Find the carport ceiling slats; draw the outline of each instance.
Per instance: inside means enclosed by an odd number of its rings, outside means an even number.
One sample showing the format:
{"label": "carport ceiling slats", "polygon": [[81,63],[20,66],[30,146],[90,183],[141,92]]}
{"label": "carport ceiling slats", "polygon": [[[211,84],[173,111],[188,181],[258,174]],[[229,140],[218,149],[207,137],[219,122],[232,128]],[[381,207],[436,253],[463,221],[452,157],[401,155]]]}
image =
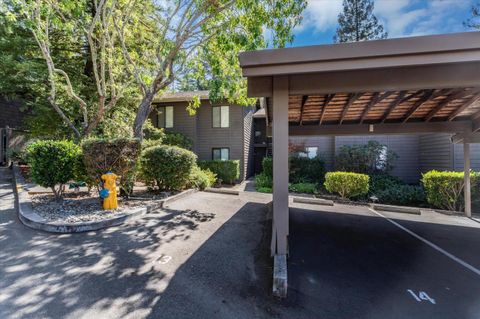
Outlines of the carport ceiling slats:
{"label": "carport ceiling slats", "polygon": [[[451,88],[400,91],[390,91],[350,93],[343,92],[327,94],[303,95],[289,95],[289,121],[291,125],[363,124],[396,123],[463,120],[473,118],[480,112],[480,88],[474,87],[457,89]],[[270,123],[272,120],[272,112],[268,112]]]}

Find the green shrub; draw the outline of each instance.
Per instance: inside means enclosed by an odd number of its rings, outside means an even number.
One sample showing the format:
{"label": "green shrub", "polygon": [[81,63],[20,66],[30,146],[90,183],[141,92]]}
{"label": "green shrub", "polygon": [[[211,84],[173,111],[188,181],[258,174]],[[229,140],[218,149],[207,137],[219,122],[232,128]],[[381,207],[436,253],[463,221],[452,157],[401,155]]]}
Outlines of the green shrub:
{"label": "green shrub", "polygon": [[273,159],[270,157],[264,157],[262,161],[262,173],[270,177],[273,177]]}
{"label": "green shrub", "polygon": [[358,173],[369,174],[381,172],[386,173],[390,172],[393,168],[394,161],[399,157],[392,151],[387,149],[385,145],[383,145],[376,141],[370,141],[366,144],[362,145],[355,145],[351,146],[347,145],[341,147],[335,158],[335,166],[337,170],[344,171],[349,171]]}
{"label": "green shrub", "polygon": [[77,168],[78,162],[81,157],[81,150],[79,146],[70,141],[57,141],[48,140],[44,141],[38,141],[27,146],[27,160],[30,167],[30,175],[34,182],[41,186],[51,188],[57,200],[62,197],[66,183],[75,178],[75,172]]}
{"label": "green shrub", "polygon": [[325,181],[324,185],[326,189],[330,192],[334,193],[338,193],[342,198],[349,198],[364,195],[368,193],[369,187],[369,177],[368,175],[349,172],[328,172],[325,176]]}
{"label": "green shrub", "polygon": [[164,144],[162,142],[162,140],[150,139],[144,139],[141,146],[142,148],[142,150],[151,147],[160,145]]}
{"label": "green shrub", "polygon": [[372,195],[376,195],[376,194],[392,188],[396,188],[400,186],[406,185],[402,180],[397,177],[392,176],[387,174],[379,173],[381,174],[372,174],[368,176],[370,176],[369,187],[369,194]]}
{"label": "green shrub", "polygon": [[387,188],[383,190],[379,190],[375,195],[380,203],[387,204],[409,206],[426,206],[426,197],[425,192],[422,186],[410,185],[398,185],[396,186]]}
{"label": "green shrub", "polygon": [[166,135],[166,134],[162,128],[158,128],[154,127],[149,121],[146,124],[148,123],[150,125],[145,125],[143,129],[144,137],[144,139],[151,140],[155,140],[160,142],[160,143],[165,139]]}
{"label": "green shrub", "polygon": [[317,193],[317,184],[313,183],[295,183],[289,185],[289,191],[297,193],[313,194]]}
{"label": "green shrub", "polygon": [[216,174],[215,174],[209,170],[202,170],[199,166],[195,165],[190,174],[189,181],[190,182],[186,185],[190,188],[197,188],[201,190],[203,190],[208,187],[211,187],[216,181]]}
{"label": "green shrub", "polygon": [[140,160],[140,169],[141,175],[144,180],[149,186],[156,187],[161,190],[180,190],[186,187],[190,180],[190,176],[196,165],[195,164],[197,157],[193,152],[176,146],[162,145],[148,148],[143,151]]}
{"label": "green shrub", "polygon": [[319,157],[312,158],[296,156],[291,156],[289,159],[289,178],[290,182],[295,183],[311,183],[322,184],[324,179],[325,173],[324,161]]}
{"label": "green shrub", "polygon": [[137,161],[141,151],[141,145],[139,139],[123,138],[116,139],[88,139],[82,143],[83,159],[87,179],[94,182],[97,186],[102,184],[101,176],[107,172],[111,171],[120,177],[120,188],[122,193],[128,195],[133,191],[133,186],[135,177]]}
{"label": "green shrub", "polygon": [[272,177],[264,173],[262,173],[255,176],[255,186],[257,191],[261,188],[272,188],[273,184],[273,182]]}
{"label": "green shrub", "polygon": [[192,150],[193,145],[193,141],[190,138],[183,134],[175,132],[165,132],[165,135],[163,139],[162,143],[166,145],[177,146],[185,149]]}
{"label": "green shrub", "polygon": [[[298,156],[289,156],[289,178],[290,182],[295,183],[302,183],[304,182],[321,184],[323,181],[325,173],[325,168],[324,161],[320,157],[316,157],[311,159],[306,157]],[[262,172],[268,176],[273,177],[273,159],[270,157],[265,157],[262,162],[263,171]]]}
{"label": "green shrub", "polygon": [[[464,206],[464,199],[463,195],[464,187],[464,176],[463,172],[438,171],[432,170],[422,175],[422,183],[425,189],[428,203],[438,208],[456,211],[462,211]],[[478,184],[480,180],[480,173],[471,172],[471,184],[473,192],[471,193],[476,193],[478,190]]]}
{"label": "green shrub", "polygon": [[199,161],[198,164],[202,169],[207,169],[216,174],[218,179],[226,183],[233,184],[240,176],[240,160],[206,160],[204,161]]}
{"label": "green shrub", "polygon": [[272,193],[272,188],[270,187],[259,187],[261,188],[257,188],[256,191],[262,193]]}

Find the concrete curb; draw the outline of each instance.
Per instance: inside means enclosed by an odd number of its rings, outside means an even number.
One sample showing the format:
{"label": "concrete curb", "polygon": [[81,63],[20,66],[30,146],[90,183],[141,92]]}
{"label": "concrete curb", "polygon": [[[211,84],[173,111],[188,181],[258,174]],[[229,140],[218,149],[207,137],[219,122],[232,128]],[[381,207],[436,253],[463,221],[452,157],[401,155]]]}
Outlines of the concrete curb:
{"label": "concrete curb", "polygon": [[297,197],[293,197],[293,202],[296,203],[301,203],[318,205],[333,206],[334,206],[334,202],[331,200],[327,200],[319,198],[315,198]]}
{"label": "concrete curb", "polygon": [[197,190],[188,190],[157,202],[144,207],[138,208],[127,214],[123,214],[113,218],[105,220],[79,223],[68,223],[48,222],[40,216],[34,212],[27,190],[22,188],[23,178],[19,171],[18,166],[14,165],[13,170],[13,182],[15,198],[15,204],[17,211],[18,218],[24,225],[33,229],[54,233],[75,233],[99,230],[109,227],[119,225],[127,221],[146,214],[154,210],[161,208],[165,205],[195,192]]}
{"label": "concrete curb", "polygon": [[380,204],[371,204],[371,208],[375,209],[375,210],[391,212],[402,213],[421,215],[421,208],[415,207],[399,206]]}
{"label": "concrete curb", "polygon": [[280,298],[285,298],[287,295],[288,282],[287,277],[287,259],[286,255],[275,255],[274,258],[273,282],[273,295]]}
{"label": "concrete curb", "polygon": [[240,193],[240,191],[236,190],[225,189],[219,188],[205,188],[204,192],[216,193],[220,194],[235,195],[239,195]]}

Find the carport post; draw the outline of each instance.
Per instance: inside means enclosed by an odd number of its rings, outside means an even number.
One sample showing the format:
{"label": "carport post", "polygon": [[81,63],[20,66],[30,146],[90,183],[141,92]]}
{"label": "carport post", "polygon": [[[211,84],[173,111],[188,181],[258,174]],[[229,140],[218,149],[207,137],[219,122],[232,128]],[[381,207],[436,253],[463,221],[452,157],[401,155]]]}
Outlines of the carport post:
{"label": "carport post", "polygon": [[273,250],[271,255],[287,255],[287,238],[289,230],[288,191],[288,142],[289,138],[288,117],[288,107],[289,85],[288,76],[275,76],[273,80],[273,179],[273,235],[277,238],[273,238],[272,242],[277,244],[272,245]]}
{"label": "carport post", "polygon": [[464,198],[465,210],[465,214],[467,217],[471,217],[471,191],[470,170],[470,144],[464,142],[463,146],[464,152]]}

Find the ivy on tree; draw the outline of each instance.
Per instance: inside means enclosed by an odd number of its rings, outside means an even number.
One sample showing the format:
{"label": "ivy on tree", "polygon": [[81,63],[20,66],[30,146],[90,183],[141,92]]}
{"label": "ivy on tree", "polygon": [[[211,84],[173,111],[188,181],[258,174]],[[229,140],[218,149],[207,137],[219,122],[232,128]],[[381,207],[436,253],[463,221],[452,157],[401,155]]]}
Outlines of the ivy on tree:
{"label": "ivy on tree", "polygon": [[354,42],[378,39],[383,39],[387,38],[388,34],[373,13],[374,5],[373,0],[343,0],[343,11],[339,14],[338,19],[339,26],[333,39],[335,43]]}

